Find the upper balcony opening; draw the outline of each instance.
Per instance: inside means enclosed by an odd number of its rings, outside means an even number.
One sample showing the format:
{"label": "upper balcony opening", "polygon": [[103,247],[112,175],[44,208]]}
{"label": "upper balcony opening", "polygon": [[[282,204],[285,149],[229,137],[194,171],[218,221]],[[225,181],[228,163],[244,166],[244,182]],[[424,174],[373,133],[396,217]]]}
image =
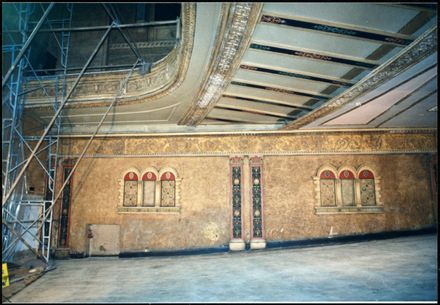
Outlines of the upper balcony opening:
{"label": "upper balcony opening", "polygon": [[[31,64],[25,70],[25,76],[50,76],[64,73],[67,63],[66,74],[78,74],[96,47],[98,42],[114,19],[120,24],[124,37],[117,28],[113,28],[86,71],[89,72],[109,72],[130,69],[138,57],[151,65],[165,57],[175,46],[179,38],[181,3],[106,3],[105,7],[100,3],[56,3],[31,45],[29,60]],[[17,27],[21,6],[17,3],[10,3],[8,8],[3,10],[3,41],[11,45],[22,43],[22,29]],[[44,10],[49,4],[32,3],[26,7],[30,22],[27,31],[28,36],[41,17]],[[131,48],[127,40],[132,44]]]}

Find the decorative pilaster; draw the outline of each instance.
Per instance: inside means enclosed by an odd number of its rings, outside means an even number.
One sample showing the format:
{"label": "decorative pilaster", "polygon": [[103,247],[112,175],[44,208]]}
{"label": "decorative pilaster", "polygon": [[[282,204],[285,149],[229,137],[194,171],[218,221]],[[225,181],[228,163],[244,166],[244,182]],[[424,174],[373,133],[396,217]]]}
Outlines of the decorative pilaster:
{"label": "decorative pilaster", "polygon": [[264,238],[264,229],[263,196],[263,186],[262,163],[262,157],[256,156],[250,158],[250,167],[251,173],[250,177],[251,193],[251,236],[251,244],[250,242],[251,249],[261,249],[266,247],[266,242]]}
{"label": "decorative pilaster", "polygon": [[243,227],[243,238],[246,245],[249,245],[252,237],[251,226],[252,219],[251,212],[252,214],[252,209],[251,194],[250,196],[252,186],[250,182],[251,178],[250,161],[248,156],[244,154],[243,159],[242,178],[243,182],[242,189],[243,196],[242,207],[243,215],[242,213]]}
{"label": "decorative pilaster", "polygon": [[230,169],[231,201],[231,239],[229,245],[230,250],[232,251],[245,250],[245,243],[243,239],[243,222],[242,211],[243,193],[242,189],[243,183],[243,159],[239,156],[230,158]]}

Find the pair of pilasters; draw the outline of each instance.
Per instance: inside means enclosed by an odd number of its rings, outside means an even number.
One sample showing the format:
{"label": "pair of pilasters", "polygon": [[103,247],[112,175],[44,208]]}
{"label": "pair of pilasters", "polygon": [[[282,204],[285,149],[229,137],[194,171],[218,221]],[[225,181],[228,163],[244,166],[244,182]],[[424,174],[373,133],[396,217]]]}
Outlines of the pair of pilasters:
{"label": "pair of pilasters", "polygon": [[244,250],[246,243],[249,243],[251,249],[261,249],[266,247],[266,243],[264,237],[264,223],[263,200],[264,196],[263,189],[263,158],[260,156],[235,156],[230,158],[230,165],[231,227],[231,239],[229,245],[230,250],[235,251]]}

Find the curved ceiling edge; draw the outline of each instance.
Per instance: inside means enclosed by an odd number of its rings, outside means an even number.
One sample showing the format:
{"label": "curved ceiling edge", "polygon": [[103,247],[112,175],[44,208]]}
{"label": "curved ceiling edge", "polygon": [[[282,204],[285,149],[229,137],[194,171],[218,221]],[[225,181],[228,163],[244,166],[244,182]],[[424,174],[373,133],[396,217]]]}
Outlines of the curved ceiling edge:
{"label": "curved ceiling edge", "polygon": [[211,64],[205,77],[204,83],[200,90],[195,97],[190,108],[183,116],[178,125],[190,125],[194,126],[201,122],[204,118],[214,106],[227,86],[230,82],[234,73],[238,68],[240,61],[250,42],[251,37],[255,27],[259,19],[263,4],[261,3],[236,3],[230,4],[224,3],[222,7],[222,19],[219,31],[216,36],[216,46],[213,50]]}
{"label": "curved ceiling edge", "polygon": [[[139,73],[129,80],[126,94],[119,100],[118,105],[125,105],[148,102],[158,99],[167,95],[174,91],[182,84],[188,69],[193,48],[195,27],[196,9],[196,3],[182,3],[182,37],[181,41],[169,54],[154,65],[151,72],[142,77]],[[65,106],[65,109],[100,106],[104,106],[112,101],[116,95],[122,79],[126,77],[126,72],[110,72],[98,74],[83,76],[68,102]],[[47,80],[42,82],[46,87],[46,91],[49,97],[41,90],[35,90],[27,94],[25,107],[46,108],[51,108],[54,100],[56,82],[53,80]],[[41,83],[37,81],[30,82],[25,89],[27,91],[41,87]],[[76,76],[67,81],[67,90],[70,90]]]}

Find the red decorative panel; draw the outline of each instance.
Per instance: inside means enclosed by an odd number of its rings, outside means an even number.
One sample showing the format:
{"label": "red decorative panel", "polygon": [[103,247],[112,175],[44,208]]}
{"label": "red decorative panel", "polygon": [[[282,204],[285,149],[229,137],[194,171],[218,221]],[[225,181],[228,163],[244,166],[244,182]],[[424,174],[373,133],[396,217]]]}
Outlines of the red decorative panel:
{"label": "red decorative panel", "polygon": [[148,172],[144,174],[142,178],[143,181],[156,181],[156,176],[155,174],[151,172]]}
{"label": "red decorative panel", "polygon": [[325,170],[321,173],[320,178],[321,179],[334,179],[336,178],[334,173],[332,171],[328,170]]}
{"label": "red decorative panel", "polygon": [[162,174],[161,179],[163,181],[174,181],[175,179],[175,177],[173,173],[169,172],[164,172],[166,173]]}
{"label": "red decorative panel", "polygon": [[361,171],[359,175],[359,179],[374,179],[374,176],[372,172],[368,170],[365,170]]}
{"label": "red decorative panel", "polygon": [[173,180],[162,180],[161,183],[161,206],[166,206],[170,207],[171,206],[175,206],[175,181]]}
{"label": "red decorative panel", "polygon": [[124,178],[124,181],[137,181],[138,179],[137,173],[136,175],[134,172],[130,172],[126,174]]}
{"label": "red decorative panel", "polygon": [[355,179],[355,178],[354,174],[350,171],[349,170],[345,170],[341,172],[339,176],[339,179]]}

